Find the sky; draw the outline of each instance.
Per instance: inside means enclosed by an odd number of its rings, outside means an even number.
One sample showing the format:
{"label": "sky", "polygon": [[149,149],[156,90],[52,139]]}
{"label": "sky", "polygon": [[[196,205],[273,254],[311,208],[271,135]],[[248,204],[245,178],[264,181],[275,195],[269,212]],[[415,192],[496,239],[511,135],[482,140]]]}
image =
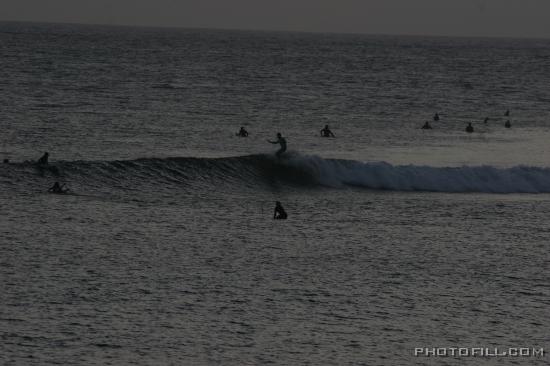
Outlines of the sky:
{"label": "sky", "polygon": [[205,28],[277,30],[319,32],[459,36],[533,37],[550,38],[550,0],[0,0],[0,20],[130,25]]}

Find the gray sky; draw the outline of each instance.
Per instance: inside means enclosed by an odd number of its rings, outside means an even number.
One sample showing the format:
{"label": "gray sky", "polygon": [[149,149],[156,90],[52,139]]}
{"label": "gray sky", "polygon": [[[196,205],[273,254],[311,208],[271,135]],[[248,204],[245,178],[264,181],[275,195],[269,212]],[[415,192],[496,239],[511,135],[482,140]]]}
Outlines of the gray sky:
{"label": "gray sky", "polygon": [[550,0],[0,0],[0,20],[63,22],[103,24],[252,29],[389,34],[408,34],[478,36],[550,37]]}

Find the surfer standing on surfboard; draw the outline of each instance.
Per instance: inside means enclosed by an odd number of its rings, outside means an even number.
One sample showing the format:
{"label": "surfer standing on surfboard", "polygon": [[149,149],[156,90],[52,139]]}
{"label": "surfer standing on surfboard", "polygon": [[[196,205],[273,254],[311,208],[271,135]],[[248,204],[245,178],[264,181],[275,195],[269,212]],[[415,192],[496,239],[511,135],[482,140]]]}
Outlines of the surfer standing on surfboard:
{"label": "surfer standing on surfboard", "polygon": [[283,137],[282,137],[281,133],[277,133],[277,140],[275,141],[266,140],[270,143],[275,144],[280,144],[280,149],[276,152],[276,156],[279,158],[280,158],[282,154],[286,151],[287,147],[286,139]]}

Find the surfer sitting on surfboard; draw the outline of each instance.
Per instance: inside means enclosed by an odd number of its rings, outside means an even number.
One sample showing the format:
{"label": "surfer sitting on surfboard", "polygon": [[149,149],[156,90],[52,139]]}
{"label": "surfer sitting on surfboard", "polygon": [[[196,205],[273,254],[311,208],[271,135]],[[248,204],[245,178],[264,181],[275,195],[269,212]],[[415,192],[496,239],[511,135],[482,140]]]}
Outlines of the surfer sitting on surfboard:
{"label": "surfer sitting on surfboard", "polygon": [[286,151],[287,147],[286,140],[284,137],[282,137],[281,133],[277,133],[277,140],[275,141],[266,140],[270,143],[275,144],[280,144],[281,148],[276,152],[276,156],[279,158],[280,158],[282,154]]}
{"label": "surfer sitting on surfboard", "polygon": [[324,125],[326,126],[320,131],[322,137],[335,137],[335,136],[331,130],[330,130],[328,125]]}
{"label": "surfer sitting on surfboard", "polygon": [[276,201],[276,205],[274,211],[274,219],[287,219],[287,214],[279,201]]}
{"label": "surfer sitting on surfboard", "polygon": [[427,120],[424,125],[420,128],[423,129],[432,129],[432,127]]}
{"label": "surfer sitting on surfboard", "polygon": [[39,159],[38,159],[37,163],[41,165],[48,165],[49,152],[45,152],[43,156]]}
{"label": "surfer sitting on surfboard", "polygon": [[236,135],[236,136],[241,137],[248,137],[249,134],[244,127],[241,127],[239,131]]}
{"label": "surfer sitting on surfboard", "polygon": [[51,188],[48,189],[48,192],[60,194],[66,193],[70,190],[68,188],[64,188],[66,184],[60,185],[60,183],[56,181]]}

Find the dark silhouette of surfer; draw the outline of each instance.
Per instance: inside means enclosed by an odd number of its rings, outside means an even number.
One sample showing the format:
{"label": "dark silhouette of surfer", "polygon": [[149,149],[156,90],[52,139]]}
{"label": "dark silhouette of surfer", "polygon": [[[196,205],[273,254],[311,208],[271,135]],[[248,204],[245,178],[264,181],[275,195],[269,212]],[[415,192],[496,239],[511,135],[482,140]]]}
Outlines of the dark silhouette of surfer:
{"label": "dark silhouette of surfer", "polygon": [[273,218],[276,219],[287,219],[288,216],[286,212],[282,206],[280,202],[281,201],[276,201],[275,209],[274,210],[274,214]]}
{"label": "dark silhouette of surfer", "polygon": [[465,130],[466,130],[466,132],[470,133],[474,132],[474,127],[473,129],[472,123],[469,123]]}
{"label": "dark silhouette of surfer", "polygon": [[432,127],[427,120],[424,125],[420,128],[423,129],[432,129]]}
{"label": "dark silhouette of surfer", "polygon": [[244,127],[241,127],[238,133],[236,133],[236,136],[241,137],[248,137],[249,134]]}
{"label": "dark silhouette of surfer", "polygon": [[67,188],[65,188],[66,184],[60,185],[60,183],[56,181],[53,185],[53,186],[48,189],[48,192],[52,193],[61,194],[66,193],[70,190]]}
{"label": "dark silhouette of surfer", "polygon": [[49,153],[47,152],[45,152],[43,156],[39,159],[38,159],[37,163],[41,165],[48,165]]}
{"label": "dark silhouette of surfer", "polygon": [[487,124],[490,118],[489,117],[485,117],[484,122],[486,124]]}
{"label": "dark silhouette of surfer", "polygon": [[433,115],[433,120],[435,121],[439,121],[440,117],[439,117],[438,113],[435,113],[434,117]]}
{"label": "dark silhouette of surfer", "polygon": [[511,126],[511,124],[510,120],[507,120],[504,125],[506,129],[507,128],[510,128]]}
{"label": "dark silhouette of surfer", "polygon": [[504,113],[504,116],[509,116],[510,115],[510,111],[509,110],[505,110],[507,111]]}
{"label": "dark silhouette of surfer", "polygon": [[270,143],[275,144],[280,144],[280,149],[276,152],[276,156],[279,158],[280,158],[282,154],[286,151],[287,147],[286,139],[283,137],[282,137],[281,133],[277,133],[277,140],[275,141],[266,140]]}
{"label": "dark silhouette of surfer", "polygon": [[331,130],[330,130],[328,125],[324,125],[326,126],[320,131],[322,137],[335,137],[335,136]]}

